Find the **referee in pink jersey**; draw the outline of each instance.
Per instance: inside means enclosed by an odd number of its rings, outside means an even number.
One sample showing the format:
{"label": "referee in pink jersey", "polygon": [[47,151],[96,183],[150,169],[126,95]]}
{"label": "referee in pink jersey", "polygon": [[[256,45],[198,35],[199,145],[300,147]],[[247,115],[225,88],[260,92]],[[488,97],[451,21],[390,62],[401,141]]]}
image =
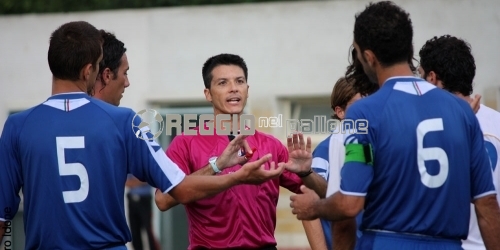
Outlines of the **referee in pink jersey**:
{"label": "referee in pink jersey", "polygon": [[[266,182],[260,185],[239,185],[231,188],[215,196],[194,202],[186,205],[189,224],[189,250],[208,249],[277,249],[274,234],[276,223],[276,210],[279,194],[279,187],[282,186],[295,193],[300,192],[300,187],[304,184],[321,194],[325,192],[327,184],[326,180],[311,170],[312,159],[310,138],[305,142],[302,135],[295,135],[287,140],[287,146],[283,145],[278,139],[270,135],[257,131],[254,135],[248,136],[246,140],[251,148],[257,149],[249,159],[242,157],[231,157],[226,155],[229,143],[234,137],[225,135],[181,135],[175,137],[165,153],[188,175],[222,175],[229,174],[237,170],[247,161],[254,161],[267,154],[272,154],[272,161],[285,165],[286,169],[280,177]],[[203,66],[202,73],[205,86],[204,93],[207,101],[212,103],[215,115],[222,114],[232,114],[240,116],[243,112],[248,96],[248,72],[246,64],[240,56],[229,54],[221,54],[208,59]],[[164,211],[178,204],[172,197],[158,192],[155,198],[156,204],[160,210]],[[270,168],[267,162],[265,168]]]}

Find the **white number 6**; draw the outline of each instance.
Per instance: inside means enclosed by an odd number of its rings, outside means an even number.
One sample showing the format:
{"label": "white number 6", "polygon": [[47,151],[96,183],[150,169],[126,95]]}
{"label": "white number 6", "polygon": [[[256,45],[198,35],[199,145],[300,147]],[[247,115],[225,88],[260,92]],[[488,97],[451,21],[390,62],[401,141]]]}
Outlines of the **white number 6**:
{"label": "white number 6", "polygon": [[59,175],[64,176],[77,175],[80,180],[80,187],[78,190],[70,191],[63,191],[63,197],[65,203],[75,203],[84,201],[88,197],[89,187],[88,175],[85,167],[80,163],[66,163],[65,158],[65,149],[81,149],[85,148],[84,136],[80,137],[56,137],[57,153],[59,171]]}
{"label": "white number 6", "polygon": [[[430,188],[437,188],[443,185],[447,178],[449,169],[449,165],[448,158],[446,152],[441,148],[437,147],[423,148],[423,141],[424,137],[428,132],[439,131],[443,131],[443,123],[442,118],[435,118],[431,119],[425,120],[419,123],[416,130],[418,147],[417,150],[417,158],[419,171],[421,178],[421,182],[426,186]],[[430,160],[437,160],[440,166],[438,175],[430,175],[426,169],[425,162]]]}

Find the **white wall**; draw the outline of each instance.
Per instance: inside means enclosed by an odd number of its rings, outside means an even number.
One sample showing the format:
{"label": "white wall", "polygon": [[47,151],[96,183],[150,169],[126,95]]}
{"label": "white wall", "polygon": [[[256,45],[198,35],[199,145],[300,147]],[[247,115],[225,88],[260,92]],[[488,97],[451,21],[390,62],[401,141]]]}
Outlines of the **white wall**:
{"label": "white wall", "polygon": [[[86,20],[98,27],[112,31],[126,44],[131,68],[129,76],[132,85],[127,89],[122,105],[138,110],[146,107],[148,101],[175,102],[189,100],[203,100],[201,66],[208,57],[223,52],[236,53],[245,58],[249,67],[250,99],[249,104],[252,109],[278,111],[276,97],[300,95],[328,95],[334,82],[343,72],[347,64],[348,50],[352,40],[354,13],[363,9],[367,1],[310,1],[300,2],[261,4],[245,4],[203,7],[162,8],[147,10],[132,10],[61,14],[9,16],[0,17],[1,38],[0,43],[0,122],[4,120],[9,109],[23,109],[42,102],[51,94],[51,76],[46,59],[50,33],[64,22],[75,20]],[[470,0],[408,1],[395,1],[410,12],[414,24],[415,36],[414,43],[417,51],[429,37],[448,33],[465,38],[472,44],[477,63],[476,92],[482,94],[487,86],[497,86],[497,68],[500,64],[500,51],[496,46],[500,40],[500,1],[492,0],[474,1]]]}

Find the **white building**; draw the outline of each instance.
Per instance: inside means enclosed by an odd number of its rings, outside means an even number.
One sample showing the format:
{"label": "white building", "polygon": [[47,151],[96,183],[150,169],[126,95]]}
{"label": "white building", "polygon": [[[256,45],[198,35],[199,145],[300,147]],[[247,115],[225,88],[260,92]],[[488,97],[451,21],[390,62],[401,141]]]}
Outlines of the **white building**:
{"label": "white building", "polygon": [[[0,16],[0,129],[10,112],[23,110],[42,102],[51,94],[51,75],[47,62],[47,52],[50,33],[66,21],[85,20],[100,28],[113,32],[125,43],[130,66],[129,77],[131,85],[125,92],[121,105],[136,109],[153,108],[165,113],[202,113],[211,112],[211,108],[204,98],[201,68],[206,58],[221,53],[232,53],[240,55],[246,60],[249,70],[250,95],[246,111],[258,117],[271,117],[282,113],[283,119],[296,118],[312,118],[312,114],[329,115],[329,97],[334,83],[344,72],[348,63],[348,52],[353,39],[354,14],[364,9],[368,1],[356,0],[346,1],[314,1],[171,8],[161,8],[142,10],[102,11],[85,13]],[[471,44],[477,65],[475,93],[482,95],[484,104],[496,109],[500,106],[498,74],[500,63],[500,51],[498,47],[500,40],[500,0],[474,0],[399,0],[395,2],[410,12],[414,27],[414,43],[416,55],[425,41],[434,36],[449,34],[466,39]],[[284,191],[279,206],[276,236],[280,247],[302,247],[308,245],[300,222],[294,218],[289,207],[288,191]],[[163,247],[170,249],[181,240],[186,240],[183,208],[179,206],[176,210],[163,214],[162,223],[157,222],[157,229],[161,229]],[[263,129],[284,140],[285,132],[283,128]],[[315,144],[327,135],[317,135],[313,138]],[[162,137],[163,147],[168,145],[168,137]]]}

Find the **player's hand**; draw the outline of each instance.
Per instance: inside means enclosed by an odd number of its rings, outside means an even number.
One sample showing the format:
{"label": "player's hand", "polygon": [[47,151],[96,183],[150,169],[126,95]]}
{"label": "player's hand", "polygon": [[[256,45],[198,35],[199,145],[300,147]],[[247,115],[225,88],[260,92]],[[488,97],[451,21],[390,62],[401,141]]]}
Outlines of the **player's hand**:
{"label": "player's hand", "polygon": [[316,202],[320,200],[319,196],[312,190],[303,185],[301,187],[302,194],[295,194],[290,197],[291,202],[290,206],[292,209],[292,213],[296,216],[298,220],[313,220],[318,218],[316,211],[314,207]]}
{"label": "player's hand", "polygon": [[268,154],[259,159],[259,160],[247,163],[239,170],[235,173],[241,174],[240,181],[246,184],[260,184],[274,178],[279,177],[284,170],[284,166],[276,166],[275,162],[270,162],[270,166],[267,170],[265,163],[269,162],[272,158],[272,154]]}
{"label": "player's hand", "polygon": [[472,99],[469,103],[475,114],[476,113],[477,113],[480,107],[480,103],[481,95],[477,94],[473,97],[475,98],[470,98]]}
{"label": "player's hand", "polygon": [[307,139],[307,145],[305,141],[302,133],[295,133],[287,138],[287,145],[289,154],[289,158],[288,162],[279,164],[283,164],[286,169],[291,172],[296,173],[301,173],[310,172],[312,163],[311,143],[311,139],[309,136]]}
{"label": "player's hand", "polygon": [[248,161],[248,158],[245,157],[246,154],[240,155],[243,149],[245,153],[253,154],[253,152],[248,144],[245,139],[249,135],[242,135],[240,134],[233,139],[222,153],[218,158],[216,162],[217,165],[220,170],[237,165],[242,165]]}

